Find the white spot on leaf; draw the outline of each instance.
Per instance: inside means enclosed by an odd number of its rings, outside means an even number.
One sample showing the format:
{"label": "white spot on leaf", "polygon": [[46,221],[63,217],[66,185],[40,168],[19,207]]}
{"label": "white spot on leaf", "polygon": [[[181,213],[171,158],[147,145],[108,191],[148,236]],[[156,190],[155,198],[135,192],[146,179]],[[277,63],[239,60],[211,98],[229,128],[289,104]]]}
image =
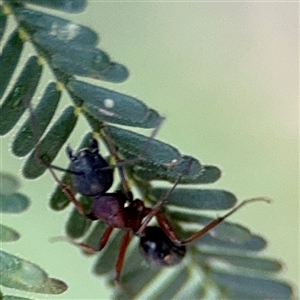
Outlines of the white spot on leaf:
{"label": "white spot on leaf", "polygon": [[104,100],[104,106],[107,108],[113,108],[115,104],[114,100],[112,99],[107,98],[107,99]]}

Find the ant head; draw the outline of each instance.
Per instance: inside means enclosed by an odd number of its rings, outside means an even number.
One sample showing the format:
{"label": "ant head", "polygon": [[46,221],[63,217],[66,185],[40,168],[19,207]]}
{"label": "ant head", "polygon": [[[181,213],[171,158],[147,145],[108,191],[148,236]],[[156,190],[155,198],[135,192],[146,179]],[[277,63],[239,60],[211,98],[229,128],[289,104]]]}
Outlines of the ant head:
{"label": "ant head", "polygon": [[100,195],[106,192],[111,186],[113,182],[113,169],[109,167],[108,163],[106,161],[98,152],[98,144],[96,140],[92,138],[91,143],[91,150],[86,148],[82,149],[75,156],[72,152],[71,148],[67,146],[67,154],[70,160],[71,164],[71,170],[74,175],[73,183],[76,190],[81,194],[85,196],[93,196]]}
{"label": "ant head", "polygon": [[78,159],[78,157],[84,157],[93,156],[93,153],[95,156],[99,155],[99,148],[98,143],[96,139],[92,138],[90,141],[90,149],[86,148],[80,149],[77,154],[78,155],[74,155],[72,150],[70,146],[67,146],[66,151],[68,156],[70,160],[76,162]]}
{"label": "ant head", "polygon": [[186,252],[186,246],[179,246],[173,243],[167,236],[160,227],[154,226],[145,227],[144,236],[141,237],[140,242],[140,250],[143,255],[147,261],[152,265],[157,266],[170,266],[175,265],[181,262]]}

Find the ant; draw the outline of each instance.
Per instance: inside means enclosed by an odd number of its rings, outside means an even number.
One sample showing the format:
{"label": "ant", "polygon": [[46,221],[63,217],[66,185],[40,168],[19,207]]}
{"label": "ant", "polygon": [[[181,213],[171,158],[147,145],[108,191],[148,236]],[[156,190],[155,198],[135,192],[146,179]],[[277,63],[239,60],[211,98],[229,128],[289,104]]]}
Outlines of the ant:
{"label": "ant", "polygon": [[[147,261],[152,264],[158,266],[172,266],[180,263],[186,254],[186,245],[201,237],[249,202],[261,200],[268,201],[265,199],[251,199],[242,202],[223,216],[216,219],[188,238],[183,241],[179,239],[170,222],[160,210],[165,203],[184,175],[189,172],[191,162],[187,164],[186,168],[176,181],[173,186],[163,198],[159,200],[153,208],[146,207],[143,201],[139,199],[134,199],[132,194],[129,189],[124,175],[123,166],[127,162],[120,162],[117,153],[108,137],[104,136],[111,152],[118,163],[114,166],[110,166],[106,160],[99,154],[98,142],[94,139],[91,140],[90,150],[86,148],[79,150],[77,154],[73,154],[72,149],[68,146],[66,150],[71,163],[71,171],[45,163],[37,151],[37,159],[42,163],[46,165],[54,178],[67,196],[74,204],[80,214],[92,220],[101,220],[107,224],[107,228],[98,243],[98,247],[94,248],[84,243],[71,242],[84,250],[90,252],[100,251],[105,247],[114,228],[123,229],[125,233],[122,239],[115,267],[115,280],[119,284],[126,251],[133,234],[140,238],[140,250]],[[77,192],[84,196],[88,196],[93,198],[91,210],[89,213],[85,212],[81,204],[76,198],[71,189],[71,187],[65,184],[58,179],[53,169],[70,172],[73,176],[73,185]],[[113,168],[118,167],[124,191],[119,191],[112,193],[107,192],[113,184]],[[133,163],[141,159],[147,150],[149,143],[153,140],[158,128],[155,129],[138,158],[130,161],[129,163]],[[29,110],[32,117],[32,122],[33,128],[36,128],[35,123],[34,114],[29,103]],[[154,216],[157,220],[158,226],[147,226]],[[38,142],[36,147],[38,151]]]}
{"label": "ant", "polygon": [[[88,218],[92,220],[101,220],[107,224],[107,228],[100,239],[97,247],[95,248],[84,243],[71,242],[83,250],[92,253],[100,251],[105,247],[114,228],[123,229],[125,233],[121,241],[115,269],[115,281],[120,283],[120,278],[126,251],[133,234],[140,238],[140,249],[142,254],[149,263],[156,266],[172,266],[180,263],[184,257],[186,252],[186,245],[201,237],[249,202],[258,201],[268,201],[267,199],[261,198],[250,199],[242,202],[223,216],[214,220],[199,231],[183,241],[179,239],[170,222],[160,210],[181,179],[189,170],[190,165],[188,164],[184,172],[178,178],[173,186],[163,198],[159,200],[153,208],[146,207],[143,201],[139,199],[133,199],[133,195],[130,191],[126,193],[121,191],[110,193],[103,192],[103,188],[107,183],[107,179],[100,180],[103,175],[107,173],[110,174],[111,170],[107,169],[107,164],[98,152],[97,140],[91,140],[91,150],[87,149],[80,150],[76,156],[68,146],[67,152],[71,162],[72,170],[74,175],[74,184],[78,192],[84,195],[93,197],[91,212],[83,214]],[[159,226],[147,226],[153,217],[155,217]],[[95,177],[98,171],[104,172],[97,179]]]}
{"label": "ant", "polygon": [[[116,281],[119,281],[126,249],[129,243],[131,230],[135,234],[140,228],[142,224],[142,220],[151,213],[151,209],[146,207],[141,200],[133,200],[132,194],[129,190],[122,167],[126,164],[132,164],[144,157],[150,144],[160,127],[164,119],[163,117],[148,139],[143,149],[138,157],[130,160],[121,162],[111,140],[105,134],[103,137],[110,151],[118,163],[114,166],[110,166],[106,160],[100,155],[97,139],[91,139],[90,148],[80,149],[75,156],[69,145],[66,149],[67,155],[71,163],[71,168],[69,170],[50,164],[43,160],[41,153],[39,153],[39,148],[37,132],[38,126],[31,104],[25,101],[31,117],[31,121],[33,137],[36,147],[36,158],[39,162],[47,167],[55,180],[71,202],[73,202],[77,210],[81,215],[93,220],[103,220],[108,226],[99,243],[99,247],[93,250],[100,251],[106,244],[114,227],[126,230],[126,233],[122,241],[116,267]],[[93,197],[92,208],[91,212],[87,214],[82,205],[76,198],[70,186],[62,182],[57,176],[54,170],[69,172],[73,175],[73,182],[72,187],[80,194],[84,196]],[[106,193],[113,184],[113,172],[114,167],[118,168],[123,186],[124,192],[118,191],[114,193]],[[147,226],[146,230],[141,234],[141,243],[146,245],[145,233],[150,237],[155,231],[160,237],[164,245],[168,240],[161,229],[158,227]],[[174,256],[164,262],[164,265],[172,265],[183,257],[185,253],[185,247],[173,245],[174,251]],[[78,244],[82,248],[92,250],[88,245]],[[170,249],[171,244],[167,244],[165,248]],[[164,216],[160,213],[162,221]]]}

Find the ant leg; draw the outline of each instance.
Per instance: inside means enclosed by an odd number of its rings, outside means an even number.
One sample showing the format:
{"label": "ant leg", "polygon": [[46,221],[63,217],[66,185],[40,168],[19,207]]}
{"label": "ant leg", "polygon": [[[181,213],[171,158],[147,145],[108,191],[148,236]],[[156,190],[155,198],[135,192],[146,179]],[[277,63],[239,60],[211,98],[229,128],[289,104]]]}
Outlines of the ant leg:
{"label": "ant leg", "polygon": [[56,174],[51,167],[48,167],[49,171],[54,179],[60,187],[69,200],[74,204],[77,210],[82,216],[86,216],[86,213],[82,205],[76,198],[72,191],[70,186],[60,181]]}
{"label": "ant leg", "polygon": [[252,203],[250,202],[263,201],[269,203],[270,203],[270,199],[264,198],[254,198],[246,200],[245,200],[228,212],[228,213],[221,217],[219,217],[212,221],[199,231],[192,235],[188,238],[182,241],[178,238],[172,226],[169,221],[164,215],[160,214],[156,215],[159,225],[162,229],[165,232],[172,242],[179,246],[183,246],[188,244],[199,238],[208,232],[216,226],[222,222],[231,215],[240,209],[247,204]]}
{"label": "ant leg", "polygon": [[105,246],[106,245],[113,230],[113,227],[109,227],[111,226],[107,227],[101,238],[97,249],[99,250],[97,251],[101,251]]}
{"label": "ant leg", "polygon": [[39,154],[38,146],[37,145],[36,152],[36,156],[35,158],[42,164],[46,166],[54,179],[60,187],[66,196],[75,206],[77,210],[81,215],[85,216],[87,214],[86,213],[82,205],[76,198],[70,186],[64,183],[60,180],[56,174],[53,169],[59,169],[57,170],[67,171],[62,168],[61,168],[54,166],[48,164],[44,161],[43,160]]}
{"label": "ant leg", "polygon": [[118,255],[116,265],[116,272],[114,280],[118,283],[120,282],[120,276],[122,269],[124,261],[126,251],[130,241],[130,231],[127,231],[123,237],[121,243],[121,244]]}
{"label": "ant leg", "polygon": [[168,219],[167,220],[166,216],[160,213],[157,213],[156,218],[159,226],[165,233],[172,242],[178,245],[182,245],[182,241],[178,238],[176,233]]}
{"label": "ant leg", "polygon": [[192,158],[187,165],[185,169],[182,174],[178,177],[171,189],[166,193],[164,197],[157,202],[153,207],[150,212],[146,217],[144,221],[139,229],[136,233],[137,236],[142,236],[145,229],[153,217],[158,215],[159,211],[163,205],[167,202],[167,200],[176,187],[180,182],[183,176],[184,176],[189,172],[192,162]]}
{"label": "ant leg", "polygon": [[46,166],[54,179],[60,187],[66,196],[75,206],[77,210],[81,215],[85,216],[87,214],[86,213],[82,205],[76,198],[70,186],[64,183],[60,180],[56,174],[53,169],[56,169],[62,171],[70,171],[59,167],[53,166],[52,165],[45,162],[41,157],[39,153],[38,144],[36,147],[35,158],[42,164]]}
{"label": "ant leg", "polygon": [[110,227],[110,226],[106,228],[98,244],[98,248],[97,246],[96,248],[84,243],[77,242],[68,239],[69,242],[78,247],[82,250],[89,253],[93,254],[93,253],[101,251],[106,245],[113,230],[113,227]]}

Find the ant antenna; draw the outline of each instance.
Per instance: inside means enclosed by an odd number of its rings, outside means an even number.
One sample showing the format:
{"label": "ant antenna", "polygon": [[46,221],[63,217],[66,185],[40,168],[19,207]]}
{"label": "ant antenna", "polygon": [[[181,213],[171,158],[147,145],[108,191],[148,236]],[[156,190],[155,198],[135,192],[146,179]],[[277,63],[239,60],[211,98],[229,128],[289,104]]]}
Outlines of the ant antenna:
{"label": "ant antenna", "polygon": [[150,213],[146,216],[145,220],[142,225],[136,233],[137,236],[142,236],[145,229],[153,217],[157,215],[162,206],[166,203],[171,194],[175,189],[176,187],[180,182],[183,177],[187,175],[191,167],[193,159],[190,159],[187,165],[182,173],[177,179],[172,187],[168,191],[164,196],[164,197],[159,200],[153,207]]}
{"label": "ant antenna", "polygon": [[130,165],[137,163],[142,160],[145,156],[148,150],[150,145],[154,138],[156,136],[162,125],[165,120],[165,117],[161,117],[161,119],[158,124],[154,129],[151,134],[151,135],[147,140],[140,154],[136,157],[125,161],[121,161],[114,145],[114,142],[105,131],[105,127],[104,125],[102,131],[105,133],[102,136],[104,141],[114,158],[116,163],[114,166],[110,166],[102,168],[100,169],[103,170],[113,168],[117,168],[120,176],[123,189],[128,196],[130,193],[130,188],[129,188],[127,180],[126,180],[124,171],[123,166]]}
{"label": "ant antenna", "polygon": [[[102,168],[101,170],[104,170],[108,168],[122,167],[127,165],[131,165],[136,163],[142,160],[146,155],[148,150],[151,143],[154,139],[164,122],[166,118],[165,117],[161,117],[161,119],[158,124],[154,129],[148,139],[139,155],[138,155],[134,158],[123,161],[122,160],[118,158],[119,162],[116,163],[116,165]],[[113,145],[114,143],[107,133],[105,131],[105,126],[104,124],[103,129],[104,135],[102,135],[103,138],[108,147],[111,151],[113,155],[117,154]]]}
{"label": "ant antenna", "polygon": [[173,242],[181,246],[186,245],[199,238],[216,226],[222,222],[231,215],[233,214],[244,206],[250,203],[255,202],[262,201],[267,203],[271,203],[271,199],[262,197],[257,197],[259,198],[253,198],[242,201],[241,203],[228,212],[228,213],[221,217],[219,217],[208,224],[202,229],[194,234],[190,237],[187,239],[183,241],[178,240]]}

